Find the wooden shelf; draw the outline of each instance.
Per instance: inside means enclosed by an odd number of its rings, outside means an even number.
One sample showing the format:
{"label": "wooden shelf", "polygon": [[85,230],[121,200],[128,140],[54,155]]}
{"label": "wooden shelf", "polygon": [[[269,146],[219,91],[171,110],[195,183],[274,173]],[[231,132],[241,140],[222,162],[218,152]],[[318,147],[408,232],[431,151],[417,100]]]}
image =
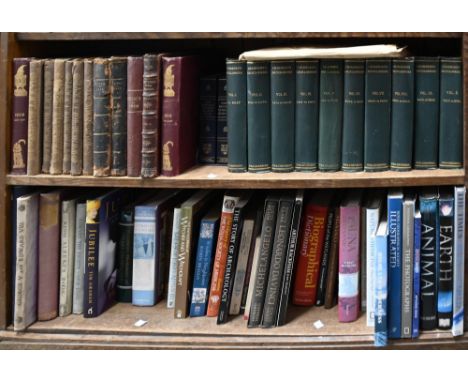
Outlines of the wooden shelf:
{"label": "wooden shelf", "polygon": [[[365,326],[365,316],[361,315],[357,322],[350,323],[339,323],[337,319],[337,307],[327,310],[322,307],[304,308],[290,307],[288,314],[288,322],[285,326],[268,329],[248,329],[245,322],[241,316],[235,317],[225,325],[216,325],[216,318],[201,317],[197,318],[173,319],[173,310],[165,308],[165,301],[153,307],[136,307],[129,304],[117,304],[97,318],[86,319],[79,315],[71,315],[45,322],[37,322],[22,333],[13,332],[10,327],[7,331],[0,331],[0,348],[167,348],[262,348],[266,349],[281,348],[373,348],[373,329]],[[464,337],[454,339],[449,331],[424,332],[418,340],[401,340],[391,343],[392,347],[416,348],[468,347],[468,338]],[[133,326],[139,319],[148,320],[147,324],[139,328]],[[320,319],[325,326],[317,330],[312,323]]]}
{"label": "wooden shelf", "polygon": [[388,171],[384,172],[359,172],[353,173],[341,172],[319,172],[303,173],[299,172],[287,173],[230,173],[225,166],[206,165],[208,166],[197,166],[181,175],[174,177],[160,177],[148,179],[125,177],[106,177],[55,175],[38,175],[34,176],[18,175],[7,175],[7,185],[56,186],[111,187],[179,188],[236,188],[243,189],[258,188],[265,189],[328,188],[385,187],[410,186],[451,185],[464,185],[464,169],[448,170],[414,170],[407,172]]}

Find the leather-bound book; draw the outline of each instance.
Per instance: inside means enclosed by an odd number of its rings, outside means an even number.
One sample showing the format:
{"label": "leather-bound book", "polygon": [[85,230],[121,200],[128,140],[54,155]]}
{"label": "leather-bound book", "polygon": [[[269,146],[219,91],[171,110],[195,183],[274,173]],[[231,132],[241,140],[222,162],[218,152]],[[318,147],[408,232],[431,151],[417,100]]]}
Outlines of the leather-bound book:
{"label": "leather-bound book", "polygon": [[72,97],[72,124],[71,157],[71,164],[70,171],[71,175],[79,175],[82,173],[83,161],[83,85],[84,69],[83,60],[79,59],[73,60],[72,77],[73,84]]}
{"label": "leather-bound book", "polygon": [[130,56],[127,60],[127,175],[133,177],[141,176],[141,159],[142,137],[142,124],[143,90],[143,57],[139,56]]}
{"label": "leather-bound book", "polygon": [[82,171],[83,175],[93,175],[93,100],[93,59],[84,59],[84,73],[83,96],[83,169]]}
{"label": "leather-bound book", "polygon": [[29,95],[28,118],[28,134],[27,175],[36,175],[40,173],[41,169],[41,155],[42,115],[42,78],[43,60],[38,60],[32,59],[30,65],[30,80]]}
{"label": "leather-bound book", "polygon": [[173,176],[180,174],[195,164],[196,158],[196,145],[198,121],[199,58],[195,56],[181,56],[179,57],[163,57],[163,79],[164,83],[162,112],[162,175]]}
{"label": "leather-bound book", "polygon": [[63,134],[63,153],[62,174],[69,174],[71,167],[71,149],[72,127],[72,104],[73,82],[73,61],[68,59],[65,63],[65,71],[64,94],[64,111]]}
{"label": "leather-bound book", "polygon": [[42,173],[49,173],[51,161],[52,139],[52,119],[53,97],[54,69],[54,59],[44,60],[43,71],[43,93],[42,116],[43,120],[42,151]]}
{"label": "leather-bound book", "polygon": [[64,98],[65,64],[66,59],[55,59],[54,66],[53,95],[52,120],[52,142],[51,157],[50,174],[54,175],[62,173],[63,159],[64,116]]}
{"label": "leather-bound book", "polygon": [[14,174],[26,174],[27,156],[28,115],[29,83],[29,64],[32,58],[15,58],[13,61],[13,73],[14,71],[13,84],[12,115],[11,125],[12,127],[11,160],[11,172]]}

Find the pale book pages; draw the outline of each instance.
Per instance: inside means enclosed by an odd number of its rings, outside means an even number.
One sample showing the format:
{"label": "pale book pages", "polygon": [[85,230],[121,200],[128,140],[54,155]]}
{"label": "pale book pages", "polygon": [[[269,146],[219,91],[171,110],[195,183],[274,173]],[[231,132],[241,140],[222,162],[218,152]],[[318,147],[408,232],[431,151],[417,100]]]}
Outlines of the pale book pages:
{"label": "pale book pages", "polygon": [[248,320],[249,318],[251,305],[253,296],[253,292],[255,287],[255,280],[257,275],[257,271],[260,252],[261,239],[261,235],[258,235],[255,240],[255,247],[251,273],[249,283],[246,304],[244,312],[244,320]]}
{"label": "pale book pages", "polygon": [[378,45],[353,46],[349,47],[292,47],[266,48],[257,50],[247,51],[239,55],[239,60],[254,61],[294,60],[311,59],[346,59],[381,58],[385,57],[388,58],[401,57],[406,55],[406,47],[399,47],[393,44],[382,44]]}
{"label": "pale book pages", "polygon": [[83,314],[83,301],[84,291],[83,287],[84,279],[85,246],[86,226],[86,203],[79,203],[76,207],[75,239],[75,255],[74,274],[73,281],[74,285],[73,290],[73,308],[72,310],[73,314]]}
{"label": "pale book pages", "polygon": [[169,277],[168,281],[167,304],[167,308],[175,308],[176,279],[177,267],[177,258],[179,242],[180,211],[180,208],[174,208],[173,221],[172,234],[171,247]]}
{"label": "pale book pages", "polygon": [[61,244],[60,275],[59,298],[59,316],[61,317],[66,316],[72,313],[73,286],[75,247],[75,212],[76,200],[67,200],[62,202]]}

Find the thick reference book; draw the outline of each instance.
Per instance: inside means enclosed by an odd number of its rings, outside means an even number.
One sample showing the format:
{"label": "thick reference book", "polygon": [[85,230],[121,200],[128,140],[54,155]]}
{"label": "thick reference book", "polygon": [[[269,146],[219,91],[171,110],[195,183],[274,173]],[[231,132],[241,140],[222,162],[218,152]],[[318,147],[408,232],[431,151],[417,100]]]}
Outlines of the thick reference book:
{"label": "thick reference book", "polygon": [[454,187],[454,206],[455,210],[454,215],[454,239],[453,270],[453,277],[454,281],[453,286],[453,315],[452,334],[455,336],[463,335],[464,329],[464,253],[465,227],[465,205],[466,187]]}
{"label": "thick reference book", "polygon": [[387,243],[388,239],[388,228],[385,214],[383,215],[375,235],[376,237],[375,243],[376,247],[375,268],[375,289],[374,294],[375,298],[374,317],[375,322],[374,343],[377,346],[386,346],[388,339],[388,318],[387,309],[388,287],[388,254],[387,256],[388,247]]}

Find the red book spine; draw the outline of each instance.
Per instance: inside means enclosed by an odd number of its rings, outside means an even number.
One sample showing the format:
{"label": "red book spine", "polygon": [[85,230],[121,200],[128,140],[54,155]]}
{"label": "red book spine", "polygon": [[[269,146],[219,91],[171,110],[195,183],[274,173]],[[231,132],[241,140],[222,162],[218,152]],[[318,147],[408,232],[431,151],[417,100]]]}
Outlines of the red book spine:
{"label": "red book spine", "polygon": [[28,125],[28,112],[29,90],[29,68],[30,58],[13,58],[13,91],[11,124],[12,128],[11,159],[11,172],[14,174],[27,174],[27,147]]}
{"label": "red book spine", "polygon": [[138,57],[129,56],[127,63],[127,175],[133,177],[139,177],[141,173],[141,161],[142,139],[142,120],[143,98],[143,57]]}
{"label": "red book spine", "polygon": [[196,156],[198,121],[199,58],[195,56],[184,56],[182,57],[163,57],[163,90],[162,113],[162,175],[169,176],[179,175],[196,163]]}
{"label": "red book spine", "polygon": [[312,204],[308,204],[303,217],[302,225],[302,229],[300,234],[299,247],[300,252],[298,257],[295,284],[293,294],[293,303],[297,305],[310,306],[316,304],[316,299],[318,279],[326,226],[328,207]]}

